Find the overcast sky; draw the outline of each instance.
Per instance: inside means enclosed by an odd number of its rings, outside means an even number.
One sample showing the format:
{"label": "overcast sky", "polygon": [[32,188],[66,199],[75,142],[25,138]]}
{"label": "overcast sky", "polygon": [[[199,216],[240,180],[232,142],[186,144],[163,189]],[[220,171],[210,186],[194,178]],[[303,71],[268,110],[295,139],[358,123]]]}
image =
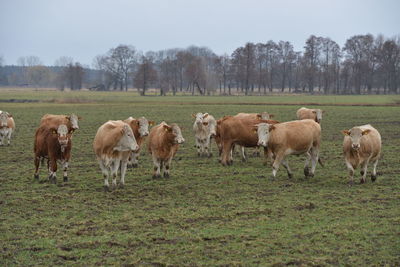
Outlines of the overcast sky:
{"label": "overcast sky", "polygon": [[341,45],[352,35],[370,33],[374,35],[381,33],[390,38],[400,34],[400,0],[250,0],[108,0],[0,0],[0,53],[7,64],[16,64],[18,57],[33,55],[37,56],[47,65],[52,65],[59,56],[68,56],[84,64],[91,65],[94,57],[105,53],[111,48],[121,44],[129,44],[144,52],[151,50],[155,51],[170,48],[185,48],[190,45],[207,46],[217,54],[230,53],[247,42],[261,42],[285,40],[291,42],[297,50],[302,50],[306,39],[312,34],[331,38]]}

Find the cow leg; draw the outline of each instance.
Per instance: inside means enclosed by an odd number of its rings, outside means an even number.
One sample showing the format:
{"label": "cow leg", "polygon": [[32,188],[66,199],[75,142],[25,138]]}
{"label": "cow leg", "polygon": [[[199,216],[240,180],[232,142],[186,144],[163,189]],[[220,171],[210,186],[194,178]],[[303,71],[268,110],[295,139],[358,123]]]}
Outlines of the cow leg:
{"label": "cow leg", "polygon": [[313,177],[315,172],[316,166],[318,162],[318,160],[319,152],[317,148],[313,147],[311,151],[311,174],[308,176]]}
{"label": "cow leg", "polygon": [[109,170],[104,163],[103,160],[99,160],[99,164],[103,175],[104,181],[104,189],[105,191],[109,191],[109,181],[108,183]]}
{"label": "cow leg", "polygon": [[211,137],[212,136],[208,137],[208,145],[209,153],[209,157],[212,157],[212,152],[211,148],[212,142]]}
{"label": "cow leg", "polygon": [[306,153],[306,160],[304,166],[304,174],[306,178],[310,175],[309,162],[310,164],[311,156],[310,151],[309,151],[307,152]]}
{"label": "cow leg", "polygon": [[117,178],[118,170],[120,165],[120,161],[122,161],[119,159],[114,159],[113,162],[111,169],[112,183],[112,188],[115,189],[117,185]]}
{"label": "cow leg", "polygon": [[120,187],[124,187],[125,183],[125,177],[127,166],[127,162],[128,164],[127,160],[122,160],[121,163],[121,174]]}
{"label": "cow leg", "polygon": [[345,162],[347,167],[349,171],[349,184],[350,186],[353,185],[354,181],[353,177],[354,175],[354,169],[351,163],[346,160]]}
{"label": "cow leg", "polygon": [[272,177],[270,178],[275,179],[276,175],[276,174],[283,159],[283,155],[276,155],[276,156],[272,165]]}
{"label": "cow leg", "polygon": [[376,181],[377,175],[376,169],[378,162],[378,158],[373,164],[373,170],[371,176],[371,181],[374,182]]}
{"label": "cow leg", "polygon": [[64,161],[62,162],[63,174],[63,180],[64,182],[68,182],[68,173],[67,173],[69,165],[68,161]]}
{"label": "cow leg", "polygon": [[248,161],[247,160],[245,148],[244,146],[240,146],[241,150],[241,154],[242,160],[244,162]]}
{"label": "cow leg", "polygon": [[160,178],[161,176],[160,172],[161,173],[160,169],[161,167],[161,163],[153,154],[152,160],[153,158],[154,170],[153,178]]}
{"label": "cow leg", "polygon": [[285,159],[283,159],[282,162],[282,164],[285,168],[287,170],[288,178],[291,179],[293,178],[293,175],[291,170],[288,164],[288,161]]}
{"label": "cow leg", "polygon": [[133,168],[137,168],[138,166],[138,158],[140,153],[138,153],[132,152],[131,156],[131,160],[130,162]]}
{"label": "cow leg", "polygon": [[37,180],[39,180],[39,169],[40,161],[40,157],[35,156],[34,165],[35,163],[35,171],[34,178]]}
{"label": "cow leg", "polygon": [[8,145],[10,145],[12,133],[12,129],[10,129],[8,133]]}
{"label": "cow leg", "polygon": [[233,144],[231,143],[225,143],[223,146],[222,156],[222,160],[221,161],[222,165],[227,166],[232,164],[231,161],[231,152],[233,149]]}
{"label": "cow leg", "polygon": [[201,156],[201,146],[200,142],[198,138],[196,138],[196,142],[197,154],[199,156]]}
{"label": "cow leg", "polygon": [[56,184],[56,178],[57,164],[56,160],[52,158],[50,161],[50,165],[49,170],[50,172],[49,177],[49,181],[52,183]]}
{"label": "cow leg", "polygon": [[365,160],[361,165],[361,169],[360,173],[362,177],[361,176],[360,183],[361,184],[366,182],[366,177],[367,169],[369,161],[369,159]]}
{"label": "cow leg", "polygon": [[165,165],[164,176],[164,178],[170,178],[169,169],[170,171],[170,166],[172,159],[172,157],[171,157],[166,161]]}
{"label": "cow leg", "polygon": [[4,146],[3,145],[4,136],[3,133],[0,133],[0,146]]}
{"label": "cow leg", "polygon": [[204,147],[207,158],[208,157],[212,156],[210,154],[209,147],[210,143],[210,139],[208,136],[205,140]]}

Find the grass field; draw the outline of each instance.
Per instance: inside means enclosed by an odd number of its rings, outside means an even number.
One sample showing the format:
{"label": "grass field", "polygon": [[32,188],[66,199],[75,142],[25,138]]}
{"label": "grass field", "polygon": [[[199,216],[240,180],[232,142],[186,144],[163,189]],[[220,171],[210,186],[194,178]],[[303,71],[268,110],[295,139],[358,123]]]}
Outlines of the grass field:
{"label": "grass field", "polygon": [[[394,104],[400,98],[384,96],[335,97],[325,96],[219,97],[138,97],[129,93],[106,93],[10,92],[1,93],[0,100],[15,99],[46,100],[38,103],[0,103],[0,110],[11,111],[18,127],[10,147],[0,147],[0,266],[55,266],[132,265],[163,266],[269,265],[280,266],[293,265],[400,266],[400,158],[398,153],[400,144],[400,106],[335,106],[331,104]],[[198,158],[194,146],[191,113],[207,111],[216,117],[241,112],[267,111],[275,114],[278,121],[294,120],[296,110],[303,103],[321,104],[326,113],[322,123],[323,135],[321,155],[326,167],[317,166],[316,177],[307,180],[303,178],[302,169],[304,158],[293,156],[289,158],[295,179],[289,180],[284,169],[280,168],[276,181],[269,180],[271,168],[263,165],[261,158],[250,157],[249,162],[243,163],[236,154],[233,167],[223,167],[218,163],[215,148],[213,158]],[[152,179],[152,164],[145,148],[138,169],[128,169],[125,188],[107,193],[103,192],[103,180],[92,149],[92,142],[98,126],[110,119],[124,119],[130,116],[143,116],[156,121],[176,122],[184,128],[183,132],[186,142],[179,150],[176,159],[172,162],[171,179]],[[33,135],[42,115],[46,113],[73,113],[82,115],[81,128],[74,136],[68,183],[63,183],[59,172],[57,185],[46,183],[47,173],[42,167],[40,183],[33,180]],[[383,157],[378,165],[378,180],[372,184],[369,178],[366,184],[349,187],[346,170],[341,152],[342,137],[341,130],[368,123],[380,130],[383,140]],[[289,103],[298,105],[276,105],[280,103]],[[87,103],[75,103],[84,98]]]}

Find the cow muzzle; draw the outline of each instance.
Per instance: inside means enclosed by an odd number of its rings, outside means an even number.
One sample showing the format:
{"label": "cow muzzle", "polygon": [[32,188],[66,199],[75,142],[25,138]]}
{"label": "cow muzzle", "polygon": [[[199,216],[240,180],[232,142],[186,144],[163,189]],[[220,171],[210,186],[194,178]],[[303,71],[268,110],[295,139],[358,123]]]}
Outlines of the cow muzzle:
{"label": "cow muzzle", "polygon": [[259,141],[257,144],[258,146],[267,147],[267,143],[264,141]]}
{"label": "cow muzzle", "polygon": [[134,152],[138,152],[139,148],[139,146],[137,145],[132,145],[130,149],[130,150]]}
{"label": "cow muzzle", "polygon": [[355,150],[358,150],[360,148],[360,144],[352,144],[352,148]]}

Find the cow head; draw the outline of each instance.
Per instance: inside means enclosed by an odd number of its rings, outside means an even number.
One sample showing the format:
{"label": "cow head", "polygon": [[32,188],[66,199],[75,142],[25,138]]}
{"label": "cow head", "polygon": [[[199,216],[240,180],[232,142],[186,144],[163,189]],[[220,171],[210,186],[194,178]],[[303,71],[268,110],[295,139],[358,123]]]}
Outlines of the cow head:
{"label": "cow head", "polygon": [[260,146],[267,147],[270,135],[270,132],[275,129],[275,126],[271,124],[264,123],[260,123],[260,124],[255,125],[253,130],[258,136],[258,144],[256,145]]}
{"label": "cow head", "polygon": [[2,111],[0,114],[0,127],[7,127],[7,122],[8,118],[10,118],[13,116],[7,112]]}
{"label": "cow head", "polygon": [[69,120],[72,126],[72,129],[75,130],[79,129],[78,120],[82,119],[81,118],[74,114],[69,115],[71,116],[66,116],[66,119]]}
{"label": "cow head", "polygon": [[345,136],[349,136],[351,141],[351,145],[352,149],[357,150],[360,148],[360,143],[362,136],[369,134],[371,130],[368,129],[364,130],[358,127],[355,127],[349,130],[343,130],[342,132]]}
{"label": "cow head", "polygon": [[116,146],[115,145],[114,150],[121,151],[136,151],[140,148],[139,147],[134,136],[133,132],[131,128],[128,124],[125,124],[121,130],[121,137],[118,142]]}
{"label": "cow head", "polygon": [[154,121],[149,121],[144,117],[142,117],[137,120],[137,121],[139,128],[138,130],[141,137],[144,137],[149,135],[149,125],[153,125],[154,123]]}
{"label": "cow head", "polygon": [[320,123],[322,119],[322,114],[325,112],[320,109],[313,109],[312,112],[315,116],[315,121],[318,123]]}
{"label": "cow head", "polygon": [[55,136],[57,136],[58,142],[61,148],[61,152],[65,152],[64,151],[70,141],[71,137],[71,133],[68,131],[68,127],[64,124],[62,124],[58,126],[57,131],[56,129],[52,129],[52,134]]}
{"label": "cow head", "polygon": [[209,129],[210,135],[211,137],[215,137],[216,136],[217,126],[217,122],[214,120],[209,120],[207,123],[209,124],[207,125]]}
{"label": "cow head", "polygon": [[185,142],[185,140],[182,135],[181,130],[177,124],[171,124],[171,126],[164,124],[163,127],[166,133],[170,135],[173,139],[173,143],[176,144],[181,144]]}
{"label": "cow head", "polygon": [[270,114],[267,112],[261,112],[263,113],[258,113],[257,116],[258,119],[264,120],[268,120],[274,117],[274,114]]}
{"label": "cow head", "polygon": [[195,114],[192,114],[192,117],[195,118],[195,123],[199,125],[201,125],[203,122],[203,118],[204,120],[207,116],[208,117],[209,114],[207,113],[199,113]]}

